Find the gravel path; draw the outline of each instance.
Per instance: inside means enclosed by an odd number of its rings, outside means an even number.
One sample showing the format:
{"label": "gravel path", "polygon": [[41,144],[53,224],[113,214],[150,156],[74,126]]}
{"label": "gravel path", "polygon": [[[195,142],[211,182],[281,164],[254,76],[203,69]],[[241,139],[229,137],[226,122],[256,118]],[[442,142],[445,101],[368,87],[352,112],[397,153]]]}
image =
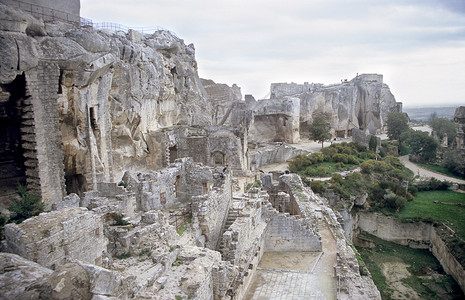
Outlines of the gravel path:
{"label": "gravel path", "polygon": [[447,181],[460,184],[465,184],[465,180],[458,179],[434,172],[421,167],[409,161],[409,157],[410,156],[407,155],[399,157],[400,161],[408,168],[413,171],[415,175],[420,175],[420,177],[424,177],[428,178],[432,177],[442,181],[446,180]]}

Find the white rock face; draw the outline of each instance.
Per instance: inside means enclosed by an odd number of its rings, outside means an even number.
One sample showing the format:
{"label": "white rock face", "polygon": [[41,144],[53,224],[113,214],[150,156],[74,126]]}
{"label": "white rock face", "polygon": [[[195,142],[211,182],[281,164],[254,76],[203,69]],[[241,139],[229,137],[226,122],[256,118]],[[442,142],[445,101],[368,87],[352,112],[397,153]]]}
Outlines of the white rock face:
{"label": "white rock face", "polygon": [[297,84],[275,83],[271,85],[271,93],[272,97],[279,98],[286,96],[294,96],[300,98],[301,102],[300,115],[300,122],[309,124],[313,120],[313,116],[321,114],[325,115],[330,124],[333,135],[342,136],[347,134],[347,132],[353,128],[368,129],[373,133],[383,130],[388,113],[397,109],[396,101],[388,86],[383,83],[383,76],[376,74],[362,74],[349,81],[345,81],[340,84],[335,84],[326,86],[322,84],[310,84],[306,83],[302,85]]}
{"label": "white rock face", "polygon": [[[185,45],[182,40],[169,31],[158,31],[152,34],[144,35],[131,30],[127,33],[104,30],[98,31],[91,28],[78,28],[64,23],[42,23],[30,15],[0,4],[0,16],[2,20],[0,27],[0,86],[6,86],[22,74],[26,75],[25,89],[30,89],[30,78],[37,78],[37,86],[49,86],[50,95],[46,97],[57,104],[62,136],[66,180],[78,182],[91,190],[99,182],[111,182],[122,176],[123,172],[131,167],[153,168],[151,154],[166,150],[152,140],[150,132],[175,125],[212,125],[212,107],[198,77],[194,45]],[[51,76],[49,70],[42,71],[40,65],[43,61],[55,65],[59,80]],[[78,188],[70,188],[68,192],[81,192]],[[41,100],[32,99],[33,103]],[[39,91],[37,95],[45,94]]]}
{"label": "white rock face", "polygon": [[53,271],[33,262],[14,254],[4,253],[0,253],[0,299],[46,299],[50,292],[50,287],[48,284],[48,279]]}

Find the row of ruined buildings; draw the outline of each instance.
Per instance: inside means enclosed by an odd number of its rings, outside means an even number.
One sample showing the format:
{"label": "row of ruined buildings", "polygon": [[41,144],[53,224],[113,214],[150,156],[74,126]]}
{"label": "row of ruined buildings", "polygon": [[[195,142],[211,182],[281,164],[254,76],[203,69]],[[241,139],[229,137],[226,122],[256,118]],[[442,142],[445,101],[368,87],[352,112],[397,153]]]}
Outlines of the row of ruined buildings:
{"label": "row of ruined buildings", "polygon": [[[271,99],[257,100],[248,94],[243,101],[239,87],[219,84],[198,77],[194,45],[188,45],[169,31],[157,31],[148,36],[132,30],[126,33],[121,31],[100,30],[65,22],[45,22],[19,10],[5,0],[8,5],[1,5],[1,25],[0,122],[4,133],[0,141],[0,161],[2,168],[0,187],[5,195],[13,192],[18,181],[26,182],[29,189],[40,192],[49,209],[56,207],[65,194],[95,190],[99,183],[119,181],[126,170],[146,170],[163,168],[180,157],[189,157],[208,166],[228,166],[236,174],[244,174],[272,161],[262,161],[264,155],[258,149],[270,143],[283,142],[289,144],[297,143],[315,114],[325,114],[334,137],[348,137],[354,127],[374,133],[383,130],[388,111],[400,109],[380,74],[359,75],[351,81],[329,86],[318,84],[271,84]],[[290,149],[275,149],[271,159],[283,161],[296,154]]]}
{"label": "row of ruined buildings", "polygon": [[[383,130],[388,112],[402,109],[379,74],[364,74],[337,85],[307,84],[271,84],[271,99],[256,100],[248,94],[243,101],[239,87],[225,85],[198,78],[194,44],[185,45],[183,40],[165,29],[147,35],[134,31],[95,30],[88,22],[80,23],[75,19],[78,0],[61,1],[63,15],[54,10],[53,1],[42,1],[29,6],[17,5],[23,2],[2,0],[0,6],[0,125],[3,133],[0,139],[0,207],[4,212],[19,182],[26,183],[29,191],[40,195],[48,212],[19,224],[6,225],[2,251],[19,255],[1,253],[0,294],[8,298],[51,299],[174,299],[180,297],[199,299],[243,299],[264,251],[322,251],[322,243],[318,225],[323,223],[329,226],[338,248],[334,272],[337,277],[337,299],[380,298],[370,276],[362,276],[351,243],[345,237],[337,217],[324,201],[303,185],[298,176],[291,174],[265,174],[255,177],[264,183],[264,190],[252,189],[245,193],[237,177],[252,175],[261,165],[284,161],[303,152],[288,145],[298,142],[315,115],[325,114],[334,137],[348,137],[354,128],[375,133]],[[43,15],[47,8],[55,18],[49,19]]]}

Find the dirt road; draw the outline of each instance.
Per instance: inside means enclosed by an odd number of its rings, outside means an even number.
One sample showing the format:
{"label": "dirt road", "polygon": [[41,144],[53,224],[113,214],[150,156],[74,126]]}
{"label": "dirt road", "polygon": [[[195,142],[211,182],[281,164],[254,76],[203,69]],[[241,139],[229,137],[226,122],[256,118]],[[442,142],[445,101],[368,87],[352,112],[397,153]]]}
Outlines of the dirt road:
{"label": "dirt road", "polygon": [[419,175],[420,177],[424,177],[428,178],[432,177],[442,181],[446,180],[447,181],[460,184],[465,184],[465,180],[462,180],[451,177],[438,173],[425,169],[409,161],[409,159],[408,155],[403,156],[399,157],[400,161],[408,168],[413,171],[415,175]]}

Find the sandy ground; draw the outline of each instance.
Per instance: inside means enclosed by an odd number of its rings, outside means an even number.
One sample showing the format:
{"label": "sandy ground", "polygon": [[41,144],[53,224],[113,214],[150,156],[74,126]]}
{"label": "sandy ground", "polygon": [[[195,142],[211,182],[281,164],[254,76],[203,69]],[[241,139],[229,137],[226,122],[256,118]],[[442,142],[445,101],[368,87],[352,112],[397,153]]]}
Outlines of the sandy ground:
{"label": "sandy ground", "polygon": [[311,272],[312,269],[317,259],[321,252],[265,252],[260,260],[259,267],[272,269],[289,270]]}

